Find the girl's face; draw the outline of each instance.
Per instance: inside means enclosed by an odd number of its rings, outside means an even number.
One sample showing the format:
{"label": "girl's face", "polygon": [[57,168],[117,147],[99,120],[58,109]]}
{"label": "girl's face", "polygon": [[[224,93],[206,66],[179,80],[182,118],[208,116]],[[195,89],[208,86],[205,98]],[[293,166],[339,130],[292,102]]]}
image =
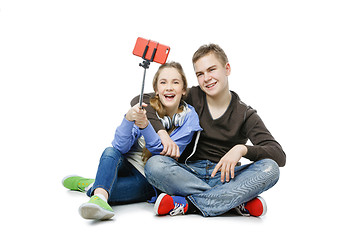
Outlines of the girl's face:
{"label": "girl's face", "polygon": [[156,94],[158,95],[161,102],[165,108],[169,116],[171,116],[177,112],[182,96],[187,92],[183,89],[184,87],[183,81],[178,71],[174,68],[163,68],[158,76]]}

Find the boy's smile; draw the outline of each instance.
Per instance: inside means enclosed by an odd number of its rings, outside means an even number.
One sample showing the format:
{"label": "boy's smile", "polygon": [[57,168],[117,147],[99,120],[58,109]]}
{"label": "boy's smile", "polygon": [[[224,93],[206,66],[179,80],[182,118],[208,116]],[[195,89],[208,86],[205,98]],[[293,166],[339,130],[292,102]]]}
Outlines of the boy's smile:
{"label": "boy's smile", "polygon": [[218,83],[216,81],[214,82],[212,82],[208,84],[205,84],[205,87],[210,90],[214,88],[214,86]]}

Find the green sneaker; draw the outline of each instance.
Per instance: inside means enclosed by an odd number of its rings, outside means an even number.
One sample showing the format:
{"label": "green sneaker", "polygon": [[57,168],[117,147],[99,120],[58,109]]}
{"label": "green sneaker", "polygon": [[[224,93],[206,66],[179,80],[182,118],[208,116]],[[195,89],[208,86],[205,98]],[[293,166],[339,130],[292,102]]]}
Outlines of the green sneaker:
{"label": "green sneaker", "polygon": [[79,208],[79,212],[81,216],[85,219],[106,220],[111,218],[115,215],[113,210],[108,203],[103,200],[97,196],[95,196],[95,195],[90,198],[89,202],[82,204]]}
{"label": "green sneaker", "polygon": [[92,179],[84,178],[79,176],[73,175],[68,175],[70,176],[66,176],[62,181],[63,186],[68,189],[73,190],[84,192],[88,190],[89,186],[96,180]]}

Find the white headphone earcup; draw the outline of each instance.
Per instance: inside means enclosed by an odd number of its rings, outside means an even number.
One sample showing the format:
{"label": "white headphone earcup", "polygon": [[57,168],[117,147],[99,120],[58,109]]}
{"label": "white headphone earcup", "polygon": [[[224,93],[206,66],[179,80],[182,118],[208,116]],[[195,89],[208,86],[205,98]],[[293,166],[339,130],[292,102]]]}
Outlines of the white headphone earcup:
{"label": "white headphone earcup", "polygon": [[191,111],[186,102],[183,102],[184,106],[184,108],[182,112],[178,113],[173,116],[173,120],[172,120],[175,127],[179,127],[182,126],[185,120],[186,115]]}
{"label": "white headphone earcup", "polygon": [[175,127],[178,127],[179,115],[177,112],[176,115],[175,113],[172,119],[172,121]]}
{"label": "white headphone earcup", "polygon": [[165,116],[162,118],[161,119],[157,112],[156,113],[157,116],[160,120],[164,127],[168,130],[170,130],[174,124],[175,127],[179,127],[183,125],[184,121],[186,116],[191,110],[188,106],[186,102],[183,102],[184,108],[182,112],[174,114],[173,118],[172,119],[168,116]]}
{"label": "white headphone earcup", "polygon": [[182,126],[183,122],[184,122],[184,118],[182,114],[180,113],[176,113],[175,115],[174,113],[173,119],[173,123],[175,127],[179,127]]}
{"label": "white headphone earcup", "polygon": [[172,122],[170,117],[166,116],[165,116],[161,119],[160,119],[163,124],[163,125],[167,130],[171,129],[172,125]]}
{"label": "white headphone earcup", "polygon": [[166,116],[165,116],[162,118],[161,119],[157,112],[156,111],[156,115],[161,122],[163,126],[164,126],[166,130],[168,130],[172,127],[172,123],[170,117]]}

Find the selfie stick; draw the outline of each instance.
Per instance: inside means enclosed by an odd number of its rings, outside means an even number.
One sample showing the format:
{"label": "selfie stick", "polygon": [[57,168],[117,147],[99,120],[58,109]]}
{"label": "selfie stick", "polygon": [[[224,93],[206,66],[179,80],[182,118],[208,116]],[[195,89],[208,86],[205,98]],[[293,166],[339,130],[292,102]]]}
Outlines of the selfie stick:
{"label": "selfie stick", "polygon": [[144,68],[144,71],[142,85],[140,97],[139,104],[140,108],[143,109],[142,105],[143,99],[144,87],[145,83],[146,69],[149,68],[150,63],[154,61],[153,60],[155,56],[157,50],[158,42],[152,53],[151,58],[150,60],[146,59],[145,57],[147,53],[149,46],[149,44],[150,40],[149,40],[147,45],[144,50],[142,57],[143,60],[144,58],[144,61],[138,65]]}

